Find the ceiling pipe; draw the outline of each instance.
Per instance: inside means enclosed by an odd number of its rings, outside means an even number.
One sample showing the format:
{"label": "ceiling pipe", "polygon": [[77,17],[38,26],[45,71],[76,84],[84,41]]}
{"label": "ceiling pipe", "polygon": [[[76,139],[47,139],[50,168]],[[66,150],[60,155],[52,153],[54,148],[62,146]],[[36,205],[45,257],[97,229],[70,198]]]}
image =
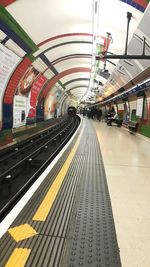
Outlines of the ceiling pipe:
{"label": "ceiling pipe", "polygon": [[143,55],[145,55],[145,47],[146,43],[146,39],[143,35]]}
{"label": "ceiling pipe", "polygon": [[129,26],[132,15],[132,14],[133,13],[127,12],[127,31],[126,38],[125,51],[125,55],[127,55],[127,51],[128,41],[129,30]]}
{"label": "ceiling pipe", "polygon": [[96,60],[99,60],[104,58],[109,59],[133,59],[146,60],[150,60],[150,56],[146,55],[108,55],[108,53],[105,57],[105,55],[96,56]]}
{"label": "ceiling pipe", "polygon": [[124,55],[116,55],[108,51],[103,52],[101,55],[97,55],[96,57],[96,61],[97,60],[105,59],[103,60],[112,59],[131,59],[146,60],[150,60],[150,56],[149,55],[145,55],[145,46],[147,45],[146,40],[146,39],[143,35],[143,48],[142,55],[128,55],[127,52],[128,39],[129,31],[129,25],[132,15],[132,13],[128,12],[127,13],[127,31],[126,38],[125,51]]}

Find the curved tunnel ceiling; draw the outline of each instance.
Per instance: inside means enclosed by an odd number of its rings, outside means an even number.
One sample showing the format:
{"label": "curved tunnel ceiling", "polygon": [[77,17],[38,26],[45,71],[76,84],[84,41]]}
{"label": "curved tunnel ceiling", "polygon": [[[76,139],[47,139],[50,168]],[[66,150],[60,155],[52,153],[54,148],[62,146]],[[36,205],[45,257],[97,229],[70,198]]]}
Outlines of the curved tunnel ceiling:
{"label": "curved tunnel ceiling", "polygon": [[127,12],[132,13],[129,32],[128,45],[129,54],[141,53],[143,44],[142,39],[144,34],[147,42],[146,53],[149,53],[149,34],[147,21],[149,17],[150,9],[148,4],[149,0],[136,0],[132,1],[112,0],[75,0],[50,0],[35,0],[21,0],[17,1],[13,0],[0,1],[0,3],[4,5],[8,11],[33,41],[36,45],[38,49],[32,54],[35,58],[34,64],[37,68],[41,68],[50,80],[47,84],[43,91],[43,96],[45,96],[53,85],[58,82],[60,86],[73,95],[77,101],[83,100],[88,102],[93,96],[95,102],[97,96],[107,97],[117,91],[149,66],[149,60],[145,61],[133,60],[118,60],[114,59],[106,61],[105,67],[108,72],[108,76],[103,75],[104,63],[102,59],[98,64],[94,59],[100,46],[101,51],[105,48],[108,35],[112,37],[109,43],[108,51],[115,54],[124,54],[125,48],[127,20]]}

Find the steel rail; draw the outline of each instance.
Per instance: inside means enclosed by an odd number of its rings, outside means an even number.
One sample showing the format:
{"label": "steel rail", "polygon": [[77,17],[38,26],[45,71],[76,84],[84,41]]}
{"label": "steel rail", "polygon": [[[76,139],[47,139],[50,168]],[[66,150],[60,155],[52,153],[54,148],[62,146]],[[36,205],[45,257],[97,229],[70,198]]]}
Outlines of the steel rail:
{"label": "steel rail", "polygon": [[[73,128],[72,128],[70,132],[63,141],[43,164],[28,180],[17,192],[5,205],[0,211],[0,221],[2,221],[2,220],[6,215],[12,207],[20,198],[23,194],[29,187],[39,176],[44,170],[48,165],[55,157],[58,153],[68,141],[77,128],[79,123],[78,124],[77,119]],[[56,135],[58,136],[60,133]]]}
{"label": "steel rail", "polygon": [[[45,146],[49,144],[61,134],[69,127],[67,125],[66,127],[53,137],[49,140],[47,141],[43,144],[37,149],[36,150],[29,154],[27,154],[29,155],[25,157],[8,169],[1,174],[0,175],[0,182],[4,179],[5,179],[7,175],[11,175],[11,174],[13,171],[14,170],[19,167],[23,164],[29,159],[35,157],[36,154],[42,150]],[[71,123],[68,125],[71,126]],[[34,143],[30,144],[33,145],[33,144]]]}
{"label": "steel rail", "polygon": [[[22,143],[22,142],[17,145],[16,147],[16,144],[3,155],[3,154],[0,155],[1,159],[0,157],[0,164],[2,164],[4,160],[8,160],[10,157],[14,156],[14,157],[20,153],[23,152],[29,148],[34,144],[36,145],[37,143],[43,139],[44,139],[53,133],[57,126],[61,126],[58,129],[64,126],[67,122],[68,121],[63,121],[63,122],[50,127],[46,130],[35,136],[31,138],[31,137]],[[7,152],[8,153],[10,153],[6,155],[8,156],[5,156]]]}

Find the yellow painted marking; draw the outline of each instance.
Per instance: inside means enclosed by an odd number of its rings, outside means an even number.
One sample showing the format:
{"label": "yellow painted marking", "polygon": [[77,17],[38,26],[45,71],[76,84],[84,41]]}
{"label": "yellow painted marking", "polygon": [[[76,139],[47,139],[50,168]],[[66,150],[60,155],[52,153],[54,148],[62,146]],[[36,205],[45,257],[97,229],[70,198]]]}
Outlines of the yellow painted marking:
{"label": "yellow painted marking", "polygon": [[9,234],[13,237],[16,242],[20,241],[33,236],[38,234],[30,225],[26,224],[18,226],[17,227],[11,228],[8,230]]}
{"label": "yellow painted marking", "polygon": [[46,195],[40,206],[35,214],[33,218],[34,221],[45,221],[45,220],[47,217],[53,204],[55,199],[62,184],[66,174],[72,161],[78,147],[78,145],[79,145],[83,130],[82,131],[79,136],[77,141],[67,159],[65,163],[62,168],[58,174],[56,178]]}
{"label": "yellow painted marking", "polygon": [[5,267],[24,267],[29,256],[31,251],[31,249],[21,248],[15,248],[9,259],[5,265]]}

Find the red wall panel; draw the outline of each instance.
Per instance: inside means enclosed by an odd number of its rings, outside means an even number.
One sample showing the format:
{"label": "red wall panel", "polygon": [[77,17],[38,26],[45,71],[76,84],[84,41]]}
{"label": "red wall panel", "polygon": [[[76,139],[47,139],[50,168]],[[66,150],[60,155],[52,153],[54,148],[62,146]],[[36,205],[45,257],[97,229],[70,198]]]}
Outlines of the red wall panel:
{"label": "red wall panel", "polygon": [[147,7],[148,3],[148,1],[144,0],[133,0],[133,2],[134,2],[145,8]]}
{"label": "red wall panel", "polygon": [[19,81],[27,69],[32,63],[28,58],[25,58],[18,66],[15,71],[11,77],[11,78],[6,89],[4,97],[4,103],[7,104],[11,104],[13,103],[13,99],[17,86],[19,82]]}
{"label": "red wall panel", "polygon": [[0,4],[4,6],[5,7],[12,3],[16,1],[17,0],[0,0]]}

